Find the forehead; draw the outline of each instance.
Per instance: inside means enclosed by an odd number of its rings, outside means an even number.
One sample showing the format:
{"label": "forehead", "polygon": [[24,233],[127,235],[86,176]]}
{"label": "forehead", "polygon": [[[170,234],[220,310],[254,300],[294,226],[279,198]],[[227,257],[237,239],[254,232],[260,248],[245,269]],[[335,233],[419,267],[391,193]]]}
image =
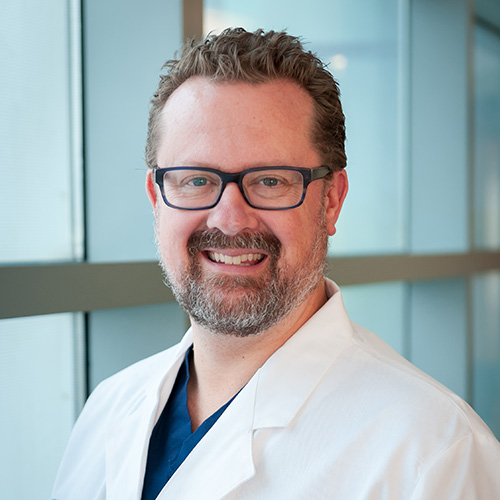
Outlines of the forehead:
{"label": "forehead", "polygon": [[[215,83],[205,78],[196,77],[188,80],[175,91],[164,106],[160,119],[158,165],[199,163],[223,166],[226,161],[234,165],[241,162],[248,166],[257,166],[261,163],[304,162],[304,155],[315,153],[310,138],[313,110],[312,97],[296,83],[286,80],[274,80],[263,84],[237,83]],[[310,160],[317,164],[317,157]]]}

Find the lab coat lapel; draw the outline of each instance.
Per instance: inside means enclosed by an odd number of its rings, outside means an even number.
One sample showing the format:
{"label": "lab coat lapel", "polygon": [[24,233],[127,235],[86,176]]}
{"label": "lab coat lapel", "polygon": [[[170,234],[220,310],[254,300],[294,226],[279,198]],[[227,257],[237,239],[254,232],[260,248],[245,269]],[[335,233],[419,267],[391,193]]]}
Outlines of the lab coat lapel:
{"label": "lab coat lapel", "polygon": [[149,394],[144,394],[142,400],[138,400],[138,408],[117,425],[106,443],[106,499],[111,500],[134,500],[139,499],[142,488],[142,464],[145,459],[148,441],[151,432],[152,420],[158,400]]}
{"label": "lab coat lapel", "polygon": [[339,291],[313,316],[279,349],[272,355],[260,370],[256,401],[254,423],[254,429],[278,427],[285,427],[289,425],[305,403],[314,389],[342,351],[353,334],[353,330],[344,308]]}
{"label": "lab coat lapel", "polygon": [[106,500],[139,500],[142,494],[143,480],[149,442],[152,430],[162,409],[160,405],[160,393],[169,394],[173,386],[179,367],[182,362],[185,352],[191,343],[190,331],[188,332],[179,345],[169,365],[153,376],[150,384],[138,396],[136,401],[132,403],[128,414],[115,426],[106,442]]}
{"label": "lab coat lapel", "polygon": [[[270,428],[278,429],[290,425],[314,389],[346,344],[353,331],[342,304],[340,292],[333,299],[334,303],[321,309],[283,346],[274,353],[237,396],[220,418],[198,444],[172,477],[156,500],[191,500],[199,497],[205,500],[221,500],[255,475],[256,467],[254,459],[265,444],[262,440],[257,445],[255,438],[259,429]],[[265,433],[260,435],[264,441],[271,434]]]}
{"label": "lab coat lapel", "polygon": [[223,498],[229,493],[253,476],[255,472],[252,456],[252,424],[254,412],[254,404],[258,378],[254,377],[243,389],[233,401],[209,431],[188,456],[165,486],[156,500],[189,500],[201,498],[205,500],[218,500]]}

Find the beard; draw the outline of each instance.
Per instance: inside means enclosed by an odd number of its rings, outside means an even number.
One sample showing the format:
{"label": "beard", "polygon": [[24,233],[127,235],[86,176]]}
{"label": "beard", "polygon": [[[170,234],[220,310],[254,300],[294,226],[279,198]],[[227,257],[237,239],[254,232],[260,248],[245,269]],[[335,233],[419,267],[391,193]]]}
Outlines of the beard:
{"label": "beard", "polygon": [[[325,264],[328,239],[325,228],[325,215],[318,216],[318,230],[312,243],[310,256],[303,262],[299,262],[293,267],[287,264],[279,265],[279,261],[282,251],[282,244],[275,235],[260,233],[242,233],[231,238],[217,229],[193,232],[188,241],[187,247],[190,263],[174,275],[167,267],[160,253],[160,264],[163,270],[166,284],[171,288],[178,303],[194,322],[204,327],[213,333],[243,337],[262,333],[281,321],[304,301],[324,279]],[[206,248],[228,249],[251,249],[252,253],[262,250],[269,255],[268,269],[256,277],[236,276],[204,272],[195,257]],[[159,240],[157,223],[156,230],[157,248]]]}

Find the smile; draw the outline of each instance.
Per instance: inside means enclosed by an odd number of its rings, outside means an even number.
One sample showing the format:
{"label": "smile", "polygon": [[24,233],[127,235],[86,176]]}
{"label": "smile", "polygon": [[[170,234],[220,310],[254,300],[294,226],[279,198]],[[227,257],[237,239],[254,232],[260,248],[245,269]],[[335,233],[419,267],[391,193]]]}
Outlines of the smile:
{"label": "smile", "polygon": [[261,261],[265,256],[264,254],[256,253],[251,253],[232,256],[220,253],[210,251],[207,252],[208,258],[214,262],[220,263],[228,265],[245,266],[249,266],[254,265]]}

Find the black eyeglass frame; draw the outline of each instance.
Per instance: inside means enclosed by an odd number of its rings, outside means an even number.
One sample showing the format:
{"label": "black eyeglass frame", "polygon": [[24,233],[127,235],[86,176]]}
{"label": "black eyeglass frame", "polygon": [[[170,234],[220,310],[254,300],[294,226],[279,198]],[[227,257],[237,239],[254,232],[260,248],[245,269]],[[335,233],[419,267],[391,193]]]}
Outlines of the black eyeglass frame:
{"label": "black eyeglass frame", "polygon": [[[153,181],[159,186],[162,198],[166,205],[172,208],[183,210],[205,210],[213,208],[218,204],[228,183],[233,182],[237,184],[242,195],[247,204],[253,208],[263,210],[287,210],[295,208],[301,205],[304,201],[308,185],[312,182],[326,177],[329,173],[333,173],[333,170],[326,166],[315,167],[310,169],[306,168],[282,166],[267,166],[251,168],[235,173],[228,173],[206,167],[182,166],[164,168],[154,167],[151,174]],[[303,191],[300,199],[296,204],[286,207],[261,207],[250,202],[245,193],[243,187],[243,178],[246,174],[266,170],[292,170],[298,172],[302,175],[303,183]],[[222,182],[219,194],[215,202],[209,205],[201,207],[181,207],[174,205],[167,200],[165,196],[163,182],[163,177],[166,172],[178,170],[193,170],[212,173],[218,176]]]}

